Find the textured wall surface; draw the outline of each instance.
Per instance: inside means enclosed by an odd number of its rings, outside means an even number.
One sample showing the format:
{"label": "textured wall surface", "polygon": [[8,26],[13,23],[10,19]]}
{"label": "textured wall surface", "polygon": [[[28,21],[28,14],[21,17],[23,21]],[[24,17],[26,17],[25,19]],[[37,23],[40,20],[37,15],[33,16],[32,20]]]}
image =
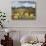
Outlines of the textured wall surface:
{"label": "textured wall surface", "polygon": [[[19,37],[21,38],[21,36],[25,35],[25,34],[27,34],[27,33],[29,34],[32,33],[32,31],[38,31],[39,32],[39,31],[45,31],[43,34],[46,33],[46,6],[45,5],[46,4],[46,0],[37,0],[37,4],[36,4],[37,6],[36,6],[36,15],[37,15],[37,17],[36,20],[11,20],[11,2],[12,0],[0,0],[0,10],[1,10],[3,11],[6,12],[7,20],[8,20],[8,22],[6,22],[4,24],[5,27],[8,27],[8,29],[10,29],[12,31],[12,29],[15,29],[13,31],[19,31],[20,34],[14,33],[13,35],[11,34],[11,37],[13,37],[13,39],[15,40],[14,45],[16,43],[17,46],[20,45],[20,43],[18,43],[19,41],[16,41],[16,39],[18,40],[19,39]],[[2,29],[0,29],[0,32]],[[11,27],[13,27],[11,28]],[[15,37],[14,36],[15,35]],[[23,1],[23,0],[22,1]],[[29,32],[29,33],[28,32]],[[37,33],[37,32],[36,32]],[[1,33],[2,34],[2,33]],[[1,36],[2,37],[2,36]]]}
{"label": "textured wall surface", "polygon": [[[45,5],[46,4],[46,0],[37,0],[37,3],[36,3],[36,20],[11,20],[11,1],[13,1],[13,0],[0,0],[0,11],[2,9],[2,11],[5,11],[6,12],[6,16],[7,16],[8,22],[7,23],[5,22],[5,26],[7,26],[7,27],[46,27],[46,21],[45,20],[46,20],[46,6]],[[15,1],[16,1],[16,0]],[[17,0],[18,1],[18,0]],[[23,1],[23,0],[22,1]]]}

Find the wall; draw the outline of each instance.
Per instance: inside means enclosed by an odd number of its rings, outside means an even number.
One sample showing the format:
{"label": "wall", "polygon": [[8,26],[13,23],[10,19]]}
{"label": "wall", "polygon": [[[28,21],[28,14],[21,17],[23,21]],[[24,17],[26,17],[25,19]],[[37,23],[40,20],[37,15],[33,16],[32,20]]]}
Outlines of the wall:
{"label": "wall", "polygon": [[13,0],[0,0],[0,11],[2,8],[2,11],[6,12],[6,17],[7,15],[8,22],[5,22],[5,26],[8,27],[46,27],[46,20],[45,22],[46,18],[46,8],[45,3],[46,5],[46,0],[37,0],[36,9],[36,16],[37,14],[36,20],[11,20],[11,1]]}
{"label": "wall", "polygon": [[[29,32],[30,33],[32,31],[45,31],[44,33],[46,33],[46,6],[45,7],[46,1],[46,0],[37,0],[37,5],[36,10],[37,14],[36,12],[37,17],[36,20],[11,20],[11,0],[0,0],[0,10],[4,11],[5,13],[6,11],[6,17],[7,15],[8,22],[5,22],[4,26],[7,27],[9,28],[7,29],[12,29],[10,30],[15,29],[14,31],[20,31],[20,37],[23,35],[28,33]],[[16,37],[18,38],[18,35],[16,33]],[[1,31],[3,30],[1,29],[0,29]],[[36,32],[36,33],[37,33],[38,32]],[[18,40],[19,39],[17,39],[17,40]]]}

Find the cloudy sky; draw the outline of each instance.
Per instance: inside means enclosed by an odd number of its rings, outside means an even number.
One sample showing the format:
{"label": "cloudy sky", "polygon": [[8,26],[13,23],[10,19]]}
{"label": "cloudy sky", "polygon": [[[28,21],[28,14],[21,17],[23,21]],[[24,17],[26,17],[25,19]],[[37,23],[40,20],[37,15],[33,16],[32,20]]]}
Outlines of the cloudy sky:
{"label": "cloudy sky", "polygon": [[[27,2],[26,0],[24,3],[23,3],[16,1],[12,1],[12,7],[23,7],[21,6],[27,7],[31,7],[35,8],[35,2],[34,4],[35,0],[34,2],[32,1]],[[30,3],[29,4],[29,2],[30,2]]]}
{"label": "cloudy sky", "polygon": [[[10,0],[13,1],[26,1],[24,0]],[[25,0],[28,1],[38,1],[36,0]]]}

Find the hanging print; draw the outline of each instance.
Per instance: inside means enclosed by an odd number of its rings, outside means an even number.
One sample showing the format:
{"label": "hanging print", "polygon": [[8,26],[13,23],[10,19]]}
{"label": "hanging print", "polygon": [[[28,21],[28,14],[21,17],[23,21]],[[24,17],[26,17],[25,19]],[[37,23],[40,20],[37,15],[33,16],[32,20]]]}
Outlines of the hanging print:
{"label": "hanging print", "polygon": [[36,1],[12,1],[11,12],[12,10],[12,15],[11,16],[12,20],[35,20],[36,18]]}

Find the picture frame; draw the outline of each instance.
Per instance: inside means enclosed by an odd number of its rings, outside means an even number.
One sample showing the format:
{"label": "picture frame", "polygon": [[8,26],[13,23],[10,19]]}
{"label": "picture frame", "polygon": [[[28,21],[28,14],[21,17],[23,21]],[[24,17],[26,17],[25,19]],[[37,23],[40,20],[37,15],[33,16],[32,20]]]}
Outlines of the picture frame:
{"label": "picture frame", "polygon": [[11,18],[13,20],[36,20],[36,1],[12,1],[12,5],[11,9],[12,13]]}

